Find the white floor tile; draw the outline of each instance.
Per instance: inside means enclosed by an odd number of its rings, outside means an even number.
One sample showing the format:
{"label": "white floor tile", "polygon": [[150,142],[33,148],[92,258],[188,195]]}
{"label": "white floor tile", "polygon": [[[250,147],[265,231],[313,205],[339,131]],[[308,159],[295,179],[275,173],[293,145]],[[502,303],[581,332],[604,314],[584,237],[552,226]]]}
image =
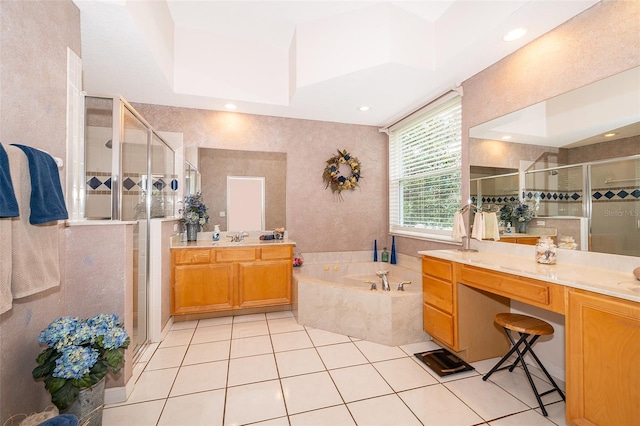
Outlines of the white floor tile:
{"label": "white floor tile", "polygon": [[312,341],[315,346],[323,346],[341,343],[348,343],[352,341],[348,336],[318,329],[307,327],[307,331]]}
{"label": "white floor tile", "polygon": [[367,360],[353,343],[344,343],[340,344],[318,347],[317,350],[324,363],[328,369],[332,369],[368,363]]}
{"label": "white floor tile", "polygon": [[279,352],[300,349],[313,347],[313,345],[306,332],[307,331],[297,331],[293,332],[276,334],[271,335],[274,351]]}
{"label": "white floor tile", "polygon": [[[502,388],[532,408],[540,407],[523,369],[519,368],[515,368],[511,373],[507,370],[498,371],[492,374],[488,380],[495,383]],[[532,378],[539,394],[548,390],[553,389],[552,385],[532,375]],[[562,399],[558,392],[553,392],[541,397],[544,405],[559,401]]]}
{"label": "white floor tile", "polygon": [[131,419],[135,419],[136,426],[155,426],[157,423],[165,404],[165,399],[152,401],[135,404],[123,405],[112,408],[104,408],[102,418],[102,426],[119,426],[131,424]]}
{"label": "white floor tile", "polygon": [[170,394],[171,397],[199,392],[225,388],[226,385],[228,361],[217,361],[215,362],[185,366],[180,368]]}
{"label": "white floor tile", "polygon": [[225,317],[221,317],[215,318],[203,319],[198,322],[198,327],[206,327],[222,325],[229,325],[233,323],[233,318],[232,316],[229,316]]}
{"label": "white floor tile", "polygon": [[223,360],[228,359],[230,354],[230,348],[231,340],[224,340],[226,341],[221,341],[190,345],[183,360],[183,365],[188,365]]}
{"label": "white floor tile", "polygon": [[270,333],[273,334],[289,332],[305,330],[303,326],[298,324],[295,318],[285,318],[269,320],[268,323]]}
{"label": "white floor tile", "polygon": [[329,371],[337,387],[345,402],[352,402],[358,400],[385,395],[394,392],[375,369],[369,364],[361,365],[333,370]]}
{"label": "white floor tile", "polygon": [[[557,425],[562,426],[570,426],[566,421],[566,405],[564,401],[562,401],[544,406],[548,414],[547,418]],[[536,408],[535,410],[538,414],[542,415],[540,408]]]}
{"label": "white floor tile", "polygon": [[375,362],[399,358],[406,357],[406,353],[398,347],[393,347],[362,340],[354,343],[370,362]]}
{"label": "white floor tile", "polygon": [[231,340],[231,335],[232,325],[217,325],[219,326],[202,327],[198,327],[195,332],[192,340],[192,344],[196,344],[216,341]]}
{"label": "white floor tile", "polygon": [[141,363],[143,362],[145,363],[149,361],[159,346],[160,342],[159,343],[155,343],[149,344],[144,350],[143,348],[143,352],[140,357],[140,358],[136,361]]}
{"label": "white floor tile", "polygon": [[266,320],[257,321],[242,323],[237,323],[233,324],[232,339],[241,338],[251,337],[263,335],[268,335],[269,331]]}
{"label": "white floor tile", "polygon": [[320,373],[309,374],[282,379],[281,381],[288,413],[294,414],[335,405],[342,404],[343,401],[334,384],[331,378],[327,372],[318,372]]}
{"label": "white floor tile", "polygon": [[226,404],[224,425],[238,425],[279,418],[286,415],[282,391],[278,380],[256,383],[236,387],[228,388]]}
{"label": "white floor tile", "polygon": [[231,341],[231,358],[235,358],[249,356],[271,353],[273,352],[270,336],[257,336],[257,337],[253,337],[241,339],[235,339]]}
{"label": "white floor tile", "polygon": [[133,391],[127,400],[127,404],[164,398],[168,397],[175,378],[178,372],[178,368],[169,368],[171,369],[156,370],[143,372],[136,383]]}
{"label": "white floor tile", "polygon": [[292,311],[279,311],[275,312],[270,312],[266,314],[267,321],[268,320],[270,320],[284,318],[293,318],[294,316]]}
{"label": "white floor tile", "polygon": [[404,425],[402,426],[418,425],[422,424],[397,395],[393,394],[346,404],[352,414],[357,424],[362,425],[391,426]]}
{"label": "white floor tile", "polygon": [[281,418],[272,419],[261,422],[252,423],[251,426],[289,426],[289,422],[287,418],[288,417],[279,417]]}
{"label": "white floor tile", "polygon": [[409,357],[402,358],[374,363],[373,365],[376,369],[393,389],[397,392],[429,385],[437,384],[438,382],[433,376],[419,366]]}
{"label": "white floor tile", "polygon": [[158,426],[182,426],[187,425],[191,426],[222,425],[225,397],[225,389],[204,392],[169,398],[163,411]]}
{"label": "white floor tile", "polygon": [[355,423],[350,413],[345,405],[340,405],[336,406],[307,412],[290,416],[291,426],[351,426],[355,426]]}
{"label": "white floor tile", "polygon": [[529,409],[529,407],[490,381],[483,381],[480,375],[474,377],[452,381],[444,384],[445,386],[458,396],[461,400],[487,421]]}
{"label": "white floor tile", "polygon": [[186,321],[174,322],[172,325],[170,330],[172,331],[188,329],[195,329],[198,324],[198,323],[197,319],[196,321]]}
{"label": "white floor tile", "polygon": [[484,421],[457,397],[445,387],[440,384],[436,385],[415,389],[399,393],[400,397],[420,420],[424,425],[453,426],[469,426],[478,424]]}
{"label": "white floor tile", "polygon": [[490,371],[501,358],[502,357],[496,357],[471,363],[470,364],[479,374],[484,375]]}
{"label": "white floor tile", "polygon": [[278,379],[278,373],[273,353],[265,355],[261,355],[231,359],[229,362],[228,386],[235,386],[264,381]]}
{"label": "white floor tile", "polygon": [[275,354],[277,364],[280,377],[286,377],[322,371],[325,370],[324,364],[314,348],[313,348],[281,352]]}
{"label": "white floor tile", "polygon": [[516,414],[496,420],[489,422],[489,426],[520,426],[524,425],[529,426],[550,426],[554,425],[554,423],[532,410],[531,410]]}
{"label": "white floor tile", "polygon": [[190,344],[194,333],[194,329],[185,329],[183,330],[169,331],[159,347],[162,348],[174,346],[184,346]]}
{"label": "white floor tile", "polygon": [[258,314],[243,315],[235,316],[233,318],[233,323],[235,324],[247,322],[258,321],[262,321],[266,320],[266,316],[263,312]]}
{"label": "white floor tile", "polygon": [[171,347],[161,348],[157,349],[153,356],[146,366],[147,371],[167,368],[178,367],[180,366],[187,350],[188,346],[175,346]]}

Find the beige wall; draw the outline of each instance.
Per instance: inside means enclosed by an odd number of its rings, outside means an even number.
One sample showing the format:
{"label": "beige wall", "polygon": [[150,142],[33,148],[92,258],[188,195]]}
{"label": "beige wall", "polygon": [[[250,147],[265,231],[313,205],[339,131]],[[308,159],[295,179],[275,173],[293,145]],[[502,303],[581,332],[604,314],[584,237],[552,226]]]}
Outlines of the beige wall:
{"label": "beige wall", "polygon": [[[185,146],[287,153],[286,178],[286,227],[290,236],[297,244],[296,251],[309,252],[368,250],[373,248],[373,240],[377,239],[380,245],[387,233],[387,138],[374,127],[285,118],[141,104],[134,104],[134,108],[158,131],[183,132]],[[327,159],[334,155],[337,149],[346,149],[362,163],[362,178],[360,187],[353,191],[344,191],[342,200],[323,187],[322,173]]]}

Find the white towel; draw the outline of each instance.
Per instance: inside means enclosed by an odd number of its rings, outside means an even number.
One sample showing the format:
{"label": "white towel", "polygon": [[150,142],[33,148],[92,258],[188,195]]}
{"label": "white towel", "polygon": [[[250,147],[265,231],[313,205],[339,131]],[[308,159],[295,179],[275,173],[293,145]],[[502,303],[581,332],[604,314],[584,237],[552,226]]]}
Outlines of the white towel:
{"label": "white towel", "polygon": [[499,236],[499,228],[496,214],[494,211],[489,213],[483,213],[484,227],[484,239],[492,239],[495,241],[499,241],[500,237]]}
{"label": "white towel", "polygon": [[484,237],[484,220],[483,215],[480,211],[475,214],[472,234],[472,238],[476,239],[481,241]]}
{"label": "white towel", "polygon": [[454,239],[460,239],[467,236],[463,217],[460,211],[456,211],[454,214],[454,221],[453,226],[452,235]]}
{"label": "white towel", "polygon": [[12,249],[11,238],[11,218],[0,218],[0,314],[4,313],[12,308],[11,278],[12,258],[11,253]]}
{"label": "white towel", "polygon": [[5,145],[9,161],[14,189],[19,207],[20,216],[11,220],[11,286],[13,298],[21,298],[58,286],[60,282],[59,246],[58,243],[58,221],[37,225],[31,225],[29,221],[30,213],[31,182],[27,157],[21,149],[15,146]]}

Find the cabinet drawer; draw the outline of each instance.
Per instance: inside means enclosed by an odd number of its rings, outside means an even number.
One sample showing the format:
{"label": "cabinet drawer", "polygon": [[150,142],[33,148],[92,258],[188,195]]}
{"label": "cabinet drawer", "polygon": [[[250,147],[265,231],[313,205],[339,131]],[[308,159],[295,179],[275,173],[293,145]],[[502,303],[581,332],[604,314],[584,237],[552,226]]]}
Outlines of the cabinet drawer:
{"label": "cabinet drawer", "polygon": [[450,282],[446,282],[423,274],[423,294],[424,302],[436,307],[443,311],[452,314],[453,301],[452,286]]}
{"label": "cabinet drawer", "polygon": [[240,248],[228,248],[216,249],[216,256],[215,258],[217,262],[249,261],[252,261],[256,259],[256,249],[253,247],[246,247]]}
{"label": "cabinet drawer", "polygon": [[186,264],[206,264],[211,262],[211,249],[173,249],[172,252],[175,260],[175,264],[179,265]]}
{"label": "cabinet drawer", "polygon": [[280,259],[290,259],[292,256],[292,245],[287,245],[285,246],[279,246],[261,247],[261,259],[265,260]]}
{"label": "cabinet drawer", "polygon": [[427,257],[423,257],[422,262],[422,272],[438,278],[440,278],[446,281],[451,281],[453,276],[452,266],[452,262]]}
{"label": "cabinet drawer", "polygon": [[480,269],[465,265],[462,269],[462,282],[467,283],[475,287],[488,290],[494,293],[525,302],[533,302],[542,305],[549,305],[550,301],[550,287],[552,284],[507,274],[490,272],[484,269]]}
{"label": "cabinet drawer", "polygon": [[423,323],[425,332],[429,334],[436,339],[454,348],[453,317],[427,304],[423,304],[423,317],[424,323]]}

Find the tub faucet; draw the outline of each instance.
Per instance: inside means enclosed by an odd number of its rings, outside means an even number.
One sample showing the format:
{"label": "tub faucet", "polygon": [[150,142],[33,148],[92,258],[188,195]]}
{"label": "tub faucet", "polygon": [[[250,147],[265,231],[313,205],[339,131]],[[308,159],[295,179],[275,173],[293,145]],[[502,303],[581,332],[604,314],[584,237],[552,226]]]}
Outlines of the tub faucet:
{"label": "tub faucet", "polygon": [[411,284],[411,281],[403,281],[399,283],[397,289],[399,291],[404,291],[404,285],[408,285]]}
{"label": "tub faucet", "polygon": [[389,271],[377,271],[376,273],[382,280],[382,290],[385,291],[390,291],[390,287],[387,275]]}

